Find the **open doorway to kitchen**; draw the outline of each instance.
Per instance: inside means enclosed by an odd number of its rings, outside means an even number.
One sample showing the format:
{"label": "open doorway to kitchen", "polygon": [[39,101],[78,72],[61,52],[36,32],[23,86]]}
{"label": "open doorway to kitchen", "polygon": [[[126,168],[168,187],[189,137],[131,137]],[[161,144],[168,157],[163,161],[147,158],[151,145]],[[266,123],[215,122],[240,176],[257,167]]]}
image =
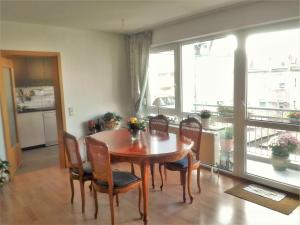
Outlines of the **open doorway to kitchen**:
{"label": "open doorway to kitchen", "polygon": [[[60,53],[44,52],[8,51],[1,51],[1,59],[9,61],[11,65],[12,85],[12,94],[14,101],[15,125],[17,140],[20,150],[19,150],[16,174],[30,172],[58,165],[65,168],[65,161],[64,148],[62,139],[62,135],[65,125],[62,82],[60,68]],[[8,127],[13,125],[7,123]],[[5,118],[3,121],[5,128]],[[1,84],[6,88],[5,84]]]}

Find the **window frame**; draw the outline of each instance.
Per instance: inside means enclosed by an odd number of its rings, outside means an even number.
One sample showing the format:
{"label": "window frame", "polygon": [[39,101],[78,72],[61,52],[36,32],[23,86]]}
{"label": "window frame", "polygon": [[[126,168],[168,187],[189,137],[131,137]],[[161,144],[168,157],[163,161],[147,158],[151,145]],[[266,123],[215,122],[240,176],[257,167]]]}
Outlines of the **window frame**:
{"label": "window frame", "polygon": [[[197,113],[183,111],[183,94],[182,96],[183,90],[182,83],[183,78],[182,63],[182,47],[185,45],[187,45],[199,42],[213,41],[218,39],[225,38],[230,35],[232,35],[236,37],[237,42],[238,42],[238,38],[234,32],[225,32],[217,34],[205,36],[197,38],[179,42],[180,54],[180,95],[180,102],[181,106],[180,111],[181,116],[192,115],[196,115]],[[233,120],[229,119],[228,121],[228,119],[223,122],[226,122],[233,123]],[[234,108],[234,102],[232,107]],[[234,62],[235,64],[235,59]],[[233,98],[234,100],[234,95]]]}
{"label": "window frame", "polygon": [[[175,94],[174,92],[175,100],[175,108],[160,107],[160,113],[165,114],[177,115],[179,112],[178,113],[178,108],[180,108],[180,103],[179,99],[180,94],[179,87],[179,67],[178,56],[179,58],[178,45],[176,44],[170,44],[161,46],[157,47],[154,47],[150,49],[150,53],[149,54],[162,52],[167,51],[174,51],[174,84]],[[146,96],[146,104],[145,108],[148,113],[156,113],[157,111],[157,107],[153,106],[151,106],[149,100],[150,92],[148,83],[147,81]],[[149,75],[148,78],[149,80]]]}

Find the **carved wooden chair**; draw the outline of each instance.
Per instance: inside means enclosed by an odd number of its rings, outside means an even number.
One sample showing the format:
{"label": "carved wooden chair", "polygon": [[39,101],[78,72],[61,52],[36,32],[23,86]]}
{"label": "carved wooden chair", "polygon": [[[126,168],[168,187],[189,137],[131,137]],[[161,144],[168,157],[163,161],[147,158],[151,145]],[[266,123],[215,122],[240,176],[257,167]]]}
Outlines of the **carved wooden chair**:
{"label": "carved wooden chair", "polygon": [[[84,213],[85,209],[85,200],[84,183],[87,181],[92,181],[92,172],[91,167],[89,163],[83,163],[80,155],[78,142],[77,141],[76,137],[64,131],[64,144],[65,146],[68,163],[70,177],[71,193],[72,191],[71,198],[71,202],[73,205],[74,195],[74,180],[78,180],[80,184],[81,197],[82,203],[82,213]],[[90,189],[91,191],[91,187],[90,185]]]}
{"label": "carved wooden chair", "polygon": [[[186,138],[191,139],[194,143],[193,147],[192,148],[193,153],[192,170],[197,170],[197,184],[199,193],[201,192],[200,181],[200,147],[202,132],[202,126],[200,122],[196,119],[194,118],[190,118],[180,121],[179,134],[181,138]],[[165,163],[164,164],[165,168],[168,170],[174,171],[178,171],[180,172],[181,184],[183,187],[183,201],[186,202],[186,196],[185,198],[186,188],[186,176],[188,169],[188,158],[187,156],[182,159],[175,162]],[[162,178],[162,174],[160,169],[160,175]],[[191,197],[191,201],[192,203],[192,199]],[[163,187],[163,182],[162,185]]]}
{"label": "carved wooden chair", "polygon": [[[158,115],[154,117],[150,117],[149,122],[149,129],[150,133],[157,132],[169,133],[168,132],[169,126],[169,122],[166,116],[162,115]],[[153,189],[155,188],[154,179],[154,165],[156,165],[152,163],[151,165],[150,163],[150,168],[152,179],[152,185]],[[160,173],[161,173],[162,165],[161,163],[159,166]],[[160,188],[161,188],[162,191],[163,181],[162,177],[161,175],[161,180],[162,184]]]}
{"label": "carved wooden chair", "polygon": [[[86,137],[86,142],[88,154],[91,162],[93,175],[93,180],[92,182],[94,195],[95,207],[95,212],[94,217],[97,218],[98,210],[97,192],[104,193],[108,193],[109,197],[111,216],[111,224],[114,224],[114,207],[113,200],[115,195],[117,199],[118,193],[124,193],[136,188],[139,190],[138,207],[141,218],[142,218],[141,205],[141,185],[142,183],[140,178],[129,172],[121,171],[112,171],[111,166],[111,161],[109,152],[106,144],[102,142],[96,140],[90,137]],[[118,200],[117,203],[118,206]]]}

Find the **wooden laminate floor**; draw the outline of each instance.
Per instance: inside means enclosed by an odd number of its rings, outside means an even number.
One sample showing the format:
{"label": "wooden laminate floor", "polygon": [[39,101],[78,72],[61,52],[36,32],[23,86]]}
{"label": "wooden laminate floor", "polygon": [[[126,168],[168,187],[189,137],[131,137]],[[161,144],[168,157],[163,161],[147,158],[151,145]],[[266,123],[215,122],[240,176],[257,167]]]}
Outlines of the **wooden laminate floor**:
{"label": "wooden laminate floor", "polygon": [[[191,224],[211,225],[215,224],[226,225],[236,225],[240,224],[255,225],[300,225],[300,206],[288,216],[279,213],[255,204],[224,193],[224,191],[240,182],[232,178],[220,175],[219,180],[217,175],[211,175],[209,171],[203,170],[201,172],[202,194],[195,193],[194,204],[182,203],[182,190],[179,184],[179,175],[168,170],[168,180],[162,193],[159,189],[159,177],[157,173],[155,178],[157,185],[155,190],[150,189],[149,221],[149,225],[172,224],[176,225]],[[99,215],[97,220],[93,219],[94,207],[94,202],[87,186],[86,187],[86,213],[82,216],[81,209],[79,186],[75,186],[75,198],[74,205],[70,205],[70,190],[68,178],[68,171],[57,167],[51,167],[30,172],[19,174],[15,177],[14,181],[6,185],[0,192],[0,224],[9,224],[13,225],[22,224],[34,224],[38,225],[47,224],[52,225],[65,224],[110,224],[110,217],[108,201],[108,196],[104,194],[98,194],[99,206]],[[139,225],[143,224],[139,217],[137,206],[137,200],[138,194],[136,190],[125,194],[120,195],[120,206],[115,208],[115,212],[116,224]],[[197,190],[196,186],[195,173],[193,179],[193,191]],[[129,168],[129,164],[120,164],[118,168]]]}

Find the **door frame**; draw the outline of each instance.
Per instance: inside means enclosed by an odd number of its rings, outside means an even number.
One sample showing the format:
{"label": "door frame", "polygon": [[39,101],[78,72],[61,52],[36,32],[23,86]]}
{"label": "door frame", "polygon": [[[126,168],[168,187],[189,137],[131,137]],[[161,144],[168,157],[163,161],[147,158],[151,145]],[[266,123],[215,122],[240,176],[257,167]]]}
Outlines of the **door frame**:
{"label": "door frame", "polygon": [[[3,122],[4,140],[5,145],[6,149],[6,157],[10,164],[10,171],[11,175],[10,178],[13,179],[15,172],[20,164],[21,158],[21,147],[19,141],[19,135],[17,127],[17,122],[16,109],[15,112],[13,116],[14,116],[16,136],[16,145],[13,146],[11,142],[10,133],[10,129],[8,115],[8,111],[6,102],[6,98],[4,89],[0,90],[0,99],[1,111],[2,117],[0,118]],[[9,75],[11,80],[11,88],[13,92],[12,94],[13,102],[13,106],[15,110],[16,108],[15,95],[15,93],[14,88],[15,90],[14,73],[13,65],[11,61],[11,60],[4,58],[0,56],[0,67],[9,69],[10,73]],[[3,76],[1,75],[0,80],[0,84],[3,84]],[[0,71],[0,75],[1,73],[2,75],[2,71]]]}
{"label": "door frame", "polygon": [[54,57],[56,64],[56,73],[53,78],[54,87],[55,101],[56,112],[57,124],[58,137],[59,155],[59,164],[61,168],[66,168],[66,160],[64,144],[63,137],[63,131],[66,130],[66,120],[65,113],[63,85],[62,75],[61,68],[61,57],[59,52],[54,52],[32,51],[26,51],[6,50],[0,50],[0,56],[7,58],[18,56],[31,57]]}

